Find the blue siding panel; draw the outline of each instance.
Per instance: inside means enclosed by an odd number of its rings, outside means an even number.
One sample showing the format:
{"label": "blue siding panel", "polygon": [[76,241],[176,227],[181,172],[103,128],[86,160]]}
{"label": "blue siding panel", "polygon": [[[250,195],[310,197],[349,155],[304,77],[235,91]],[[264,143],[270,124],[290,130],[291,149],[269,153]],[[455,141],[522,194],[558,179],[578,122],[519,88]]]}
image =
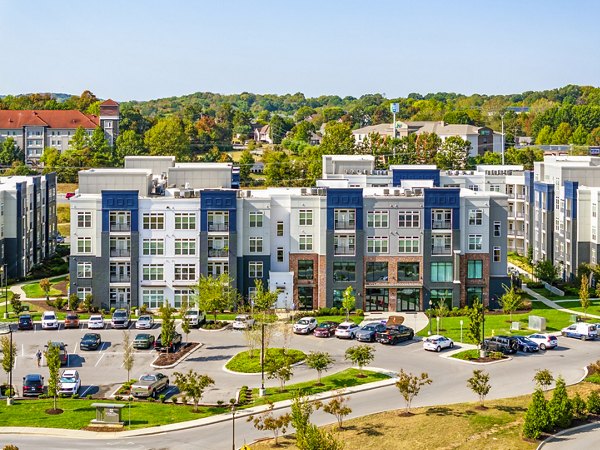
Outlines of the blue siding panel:
{"label": "blue siding panel", "polygon": [[577,214],[577,192],[579,183],[574,181],[564,181],[565,193],[565,198],[572,200],[571,213],[570,217],[572,219],[576,218]]}
{"label": "blue siding panel", "polygon": [[[534,182],[534,190],[539,193],[537,199],[536,203],[547,211],[554,211],[554,185],[549,183],[538,182]],[[541,205],[541,193],[546,193],[546,205]]]}
{"label": "blue siding panel", "polygon": [[327,188],[327,230],[334,230],[334,209],[356,209],[356,230],[363,230],[363,188]]}
{"label": "blue siding panel", "polygon": [[401,180],[433,180],[433,185],[439,188],[440,184],[440,169],[392,169],[392,178],[393,186],[397,187],[401,186]]}
{"label": "blue siding panel", "polygon": [[452,209],[452,229],[460,229],[460,188],[426,188],[424,191],[424,229],[432,229],[432,209]]}
{"label": "blue siding panel", "polygon": [[110,226],[110,211],[130,211],[131,215],[131,231],[136,233],[139,229],[138,198],[139,194],[138,191],[126,190],[101,190],[102,204],[102,232],[109,232]]}
{"label": "blue siding panel", "polygon": [[529,197],[529,203],[534,203],[534,172],[532,171],[525,171],[524,174],[525,181],[525,185],[528,187]]}
{"label": "blue siding panel", "polygon": [[201,217],[200,221],[201,231],[208,231],[208,211],[229,211],[229,232],[236,232],[236,226],[237,222],[236,217],[236,210],[237,206],[235,190],[202,190],[200,193],[200,199]]}

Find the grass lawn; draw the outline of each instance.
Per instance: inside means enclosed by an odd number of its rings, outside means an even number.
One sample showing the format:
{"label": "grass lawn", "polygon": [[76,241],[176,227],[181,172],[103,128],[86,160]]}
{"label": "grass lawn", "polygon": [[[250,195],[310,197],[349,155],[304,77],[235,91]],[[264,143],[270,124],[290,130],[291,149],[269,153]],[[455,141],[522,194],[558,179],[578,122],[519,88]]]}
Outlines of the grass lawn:
{"label": "grass lawn", "polygon": [[526,256],[519,255],[511,251],[507,256],[507,260],[512,264],[530,273],[533,273],[533,269]]}
{"label": "grass lawn", "polygon": [[[320,323],[326,321],[332,321],[340,323],[341,323],[347,320],[345,315],[338,315],[334,316],[320,316],[316,317],[316,318],[319,324]],[[359,324],[364,320],[364,316],[360,316],[350,315],[350,321],[352,321],[358,324]]]}
{"label": "grass lawn", "polygon": [[70,224],[68,223],[59,223],[61,224],[57,224],[57,229],[58,231],[61,236],[66,237],[70,235]]}
{"label": "grass lawn", "polygon": [[68,204],[64,204],[60,203],[62,204],[57,204],[57,223],[70,223],[70,205]]}
{"label": "grass lawn", "polygon": [[[57,415],[47,415],[45,410],[53,407],[53,401],[49,399],[16,400],[14,405],[7,407],[5,402],[0,402],[0,426],[26,426],[77,429],[85,428],[95,416],[95,408],[89,406],[99,400],[67,399],[58,399],[58,408],[63,409],[64,413]],[[201,407],[198,413],[194,413],[191,406],[186,406],[169,404],[140,402],[131,402],[131,429],[142,428],[168,424],[202,418],[207,416],[226,412],[227,408],[219,407]],[[129,417],[128,408],[123,408],[122,418],[127,424]]]}
{"label": "grass lawn", "polygon": [[[46,296],[45,292],[43,291],[38,282],[34,282],[24,285],[22,288],[26,294],[27,298],[45,298]],[[49,292],[49,296],[66,296],[66,293],[55,287],[57,284],[65,281],[67,277],[66,274],[58,277],[52,278],[50,280],[51,284],[51,288]]]}
{"label": "grass lawn", "polygon": [[466,350],[456,353],[450,357],[462,360],[469,360],[478,358],[480,354],[478,349],[469,349],[471,350]]}
{"label": "grass lawn", "polygon": [[[569,309],[584,313],[579,300],[573,300],[575,301],[570,301],[558,302],[559,306]],[[587,313],[596,315],[600,315],[600,300],[590,300],[590,306],[587,310]]]}
{"label": "grass lawn", "polygon": [[[486,314],[485,319],[485,332],[486,338],[495,335],[517,335],[521,334],[526,335],[535,332],[527,330],[528,322],[528,316],[533,315],[542,316],[546,318],[547,326],[547,332],[556,332],[571,324],[571,315],[551,308],[540,302],[534,301],[532,304],[532,310],[526,313],[512,314],[512,321],[517,321],[521,323],[521,330],[516,332],[510,330],[511,322],[508,314]],[[440,320],[440,333],[455,340],[460,342],[461,332],[460,320],[463,320],[463,340],[468,343],[467,332],[469,321],[468,317],[464,316],[446,317]],[[428,327],[416,333],[420,336],[428,336]],[[436,333],[436,320],[431,319],[432,333]]]}
{"label": "grass lawn", "polygon": [[[399,416],[400,410],[386,412],[344,421],[343,430],[337,431],[333,425],[325,427],[328,431],[333,431],[337,440],[346,443],[346,448],[359,449],[413,450],[438,449],[490,450],[535,450],[540,442],[522,440],[521,435],[524,415],[531,399],[529,395],[485,402],[487,409],[478,409],[476,403],[465,403],[424,408],[414,408],[411,416]],[[571,397],[576,391],[585,398],[592,389],[597,389],[597,385],[582,383],[568,388]],[[292,438],[287,436],[279,440],[280,448],[291,450],[297,449]],[[251,446],[252,450],[264,450],[272,448],[272,440],[261,442]],[[404,402],[398,393],[398,406],[404,406]],[[349,405],[352,409],[352,400]]]}
{"label": "grass lawn", "polygon": [[[243,351],[234,356],[227,364],[226,368],[230,370],[245,373],[258,373],[261,371],[260,356],[260,349],[254,351],[253,357],[250,357],[249,351]],[[294,349],[287,349],[285,356],[291,358],[293,364],[303,360],[306,356],[304,352]],[[265,357],[265,365],[268,359],[272,359],[283,360],[282,348],[268,348]]]}
{"label": "grass lawn", "polygon": [[293,398],[299,390],[304,395],[310,395],[328,391],[333,391],[341,389],[373,382],[389,379],[387,375],[381,373],[363,370],[364,378],[356,378],[360,371],[356,369],[347,369],[337,373],[327,376],[323,376],[321,380],[322,386],[316,385],[316,379],[308,382],[286,385],[286,389],[284,393],[277,388],[267,388],[265,397],[258,397],[258,389],[253,389],[253,398],[256,399],[252,406],[264,404],[268,402],[275,402]]}
{"label": "grass lawn", "polygon": [[77,183],[57,183],[57,193],[61,194],[65,194],[71,192],[76,192],[74,191],[79,188]]}
{"label": "grass lawn", "polygon": [[537,293],[550,300],[560,300],[573,299],[577,299],[580,297],[565,293],[565,296],[560,296],[553,293],[544,288],[529,288],[533,291]]}

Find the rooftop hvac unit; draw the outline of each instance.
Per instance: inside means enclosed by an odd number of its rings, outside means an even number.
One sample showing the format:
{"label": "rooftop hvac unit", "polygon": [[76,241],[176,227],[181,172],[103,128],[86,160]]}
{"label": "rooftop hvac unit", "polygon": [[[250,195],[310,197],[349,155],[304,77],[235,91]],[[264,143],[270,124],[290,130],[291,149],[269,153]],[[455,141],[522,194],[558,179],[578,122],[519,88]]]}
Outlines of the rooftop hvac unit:
{"label": "rooftop hvac unit", "polygon": [[313,187],[311,187],[311,195],[318,195],[318,189]]}
{"label": "rooftop hvac unit", "polygon": [[385,195],[389,195],[390,190],[386,188],[383,189],[383,194]]}
{"label": "rooftop hvac unit", "polygon": [[308,189],[306,188],[301,188],[301,195],[307,195],[308,193]]}
{"label": "rooftop hvac unit", "polygon": [[405,189],[405,194],[407,197],[411,197],[413,196],[413,192],[412,189]]}
{"label": "rooftop hvac unit", "polygon": [[187,190],[185,190],[184,193],[184,198],[191,198],[193,195],[193,191]]}
{"label": "rooftop hvac unit", "polygon": [[394,190],[394,195],[396,196],[400,196],[401,194],[400,195],[400,190]]}
{"label": "rooftop hvac unit", "polygon": [[324,188],[318,188],[318,195],[324,196],[325,194],[326,196],[326,189]]}
{"label": "rooftop hvac unit", "polygon": [[239,198],[243,198],[244,196],[244,191],[238,191],[237,193],[237,197]]}
{"label": "rooftop hvac unit", "polygon": [[245,191],[245,196],[248,198],[252,197],[251,196],[251,192],[252,191],[249,190]]}
{"label": "rooftop hvac unit", "polygon": [[174,191],[174,197],[176,198],[180,198],[180,196],[181,192],[177,190],[178,191]]}

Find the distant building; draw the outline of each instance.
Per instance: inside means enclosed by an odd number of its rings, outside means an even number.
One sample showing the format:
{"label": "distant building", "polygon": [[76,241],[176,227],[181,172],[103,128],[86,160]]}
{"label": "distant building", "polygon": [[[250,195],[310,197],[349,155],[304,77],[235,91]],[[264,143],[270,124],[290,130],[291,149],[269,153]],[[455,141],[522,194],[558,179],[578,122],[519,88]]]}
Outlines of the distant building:
{"label": "distant building", "polygon": [[270,135],[270,125],[265,125],[257,129],[256,127],[254,130],[254,140],[258,143],[263,142],[261,143],[265,143],[272,144],[273,142]]}
{"label": "distant building", "polygon": [[322,143],[323,137],[319,133],[315,133],[313,132],[310,137],[309,140],[309,144],[312,145],[319,145]]}

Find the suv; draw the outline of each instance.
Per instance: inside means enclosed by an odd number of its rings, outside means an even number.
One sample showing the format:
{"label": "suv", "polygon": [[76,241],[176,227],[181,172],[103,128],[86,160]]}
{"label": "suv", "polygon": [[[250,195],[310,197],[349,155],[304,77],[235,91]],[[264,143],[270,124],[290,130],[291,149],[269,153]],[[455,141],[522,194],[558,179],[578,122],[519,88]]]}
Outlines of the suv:
{"label": "suv", "polygon": [[191,327],[200,327],[206,320],[206,318],[203,312],[202,312],[197,309],[190,309],[184,317],[188,320]]}
{"label": "suv", "polygon": [[65,329],[70,328],[79,328],[79,315],[72,311],[68,311],[65,318],[64,325]]}
{"label": "suv", "polygon": [[517,352],[519,347],[519,342],[515,337],[505,336],[496,336],[489,339],[485,339],[482,346],[482,350],[489,351],[501,352],[504,354],[513,354]]}
{"label": "suv", "polygon": [[18,319],[18,330],[30,330],[34,328],[32,318],[30,314],[21,314]]}
{"label": "suv", "polygon": [[127,310],[123,309],[118,309],[114,311],[111,324],[112,328],[128,328],[130,324],[130,319]]}

